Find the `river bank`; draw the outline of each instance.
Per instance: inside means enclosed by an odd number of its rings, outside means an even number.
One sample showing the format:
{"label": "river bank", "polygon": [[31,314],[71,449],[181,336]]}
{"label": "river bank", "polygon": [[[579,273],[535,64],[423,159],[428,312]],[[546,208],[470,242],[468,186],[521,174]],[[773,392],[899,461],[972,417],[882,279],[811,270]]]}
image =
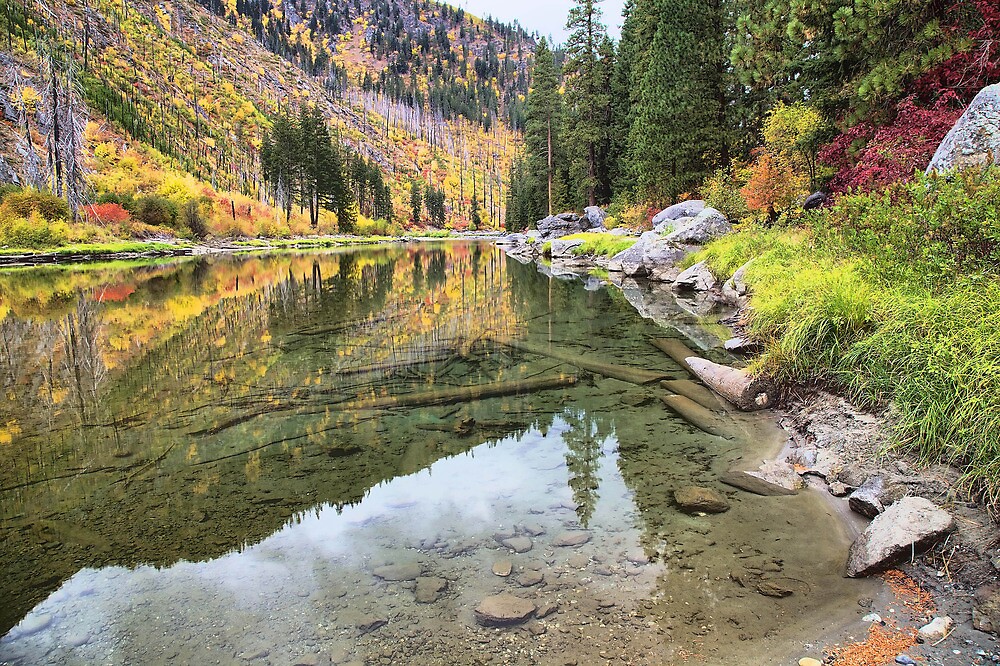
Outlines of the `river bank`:
{"label": "river bank", "polygon": [[0,267],[18,267],[53,264],[69,264],[90,262],[257,252],[269,252],[279,250],[303,250],[361,246],[426,241],[490,239],[498,235],[490,233],[453,233],[449,232],[398,237],[388,236],[332,236],[298,237],[274,239],[258,238],[230,240],[225,239],[197,242],[168,238],[143,241],[117,241],[113,242],[70,245],[50,249],[0,248]]}
{"label": "river bank", "polygon": [[[912,455],[890,447],[898,416],[891,409],[868,411],[818,386],[794,385],[787,392],[783,406],[769,415],[782,430],[786,441],[762,467],[787,473],[792,483],[823,498],[842,527],[855,538],[863,534],[869,520],[851,507],[863,508],[857,497],[849,502],[847,497],[861,487],[873,491],[872,516],[904,496],[924,497],[955,516],[956,531],[922,554],[916,553],[898,568],[925,593],[919,604],[896,595],[911,592],[890,576],[880,597],[858,599],[855,620],[831,630],[829,626],[816,630],[802,646],[802,657],[821,657],[836,652],[835,645],[865,644],[840,653],[840,664],[884,664],[908,656],[925,663],[945,665],[995,663],[1000,660],[994,636],[973,627],[990,628],[995,606],[991,587],[997,575],[997,532],[987,510],[959,490],[961,471],[948,465],[923,465]],[[715,281],[709,288],[678,293],[670,282],[645,282],[607,271],[611,263],[608,256],[572,253],[579,240],[550,241],[545,248],[552,261],[541,258],[542,246],[523,253],[524,245],[514,245],[514,256],[537,262],[541,271],[557,277],[579,275],[589,282],[612,284],[645,317],[683,333],[693,347],[712,359],[737,364],[751,362],[752,356],[725,352],[727,339],[742,337],[748,300],[744,298],[733,301]],[[913,645],[916,630],[932,618],[948,616],[956,623],[944,639]],[[662,271],[677,277],[688,262],[681,253]],[[676,317],[678,304],[691,318]]]}

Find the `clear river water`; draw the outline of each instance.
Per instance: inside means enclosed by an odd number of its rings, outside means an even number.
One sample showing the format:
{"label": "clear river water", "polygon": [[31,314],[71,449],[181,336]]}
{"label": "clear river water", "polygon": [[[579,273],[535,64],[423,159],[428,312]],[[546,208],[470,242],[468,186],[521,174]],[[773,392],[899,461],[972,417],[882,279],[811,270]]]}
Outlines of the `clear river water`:
{"label": "clear river water", "polygon": [[[202,257],[168,261],[15,269],[0,271],[0,664],[781,664],[853,612],[872,584],[840,576],[848,541],[823,503],[808,493],[769,499],[720,485],[719,474],[773,445],[768,429],[748,419],[747,436],[728,441],[694,429],[664,408],[657,385],[635,385],[504,343],[515,340],[576,357],[684,377],[684,372],[648,341],[679,334],[639,315],[620,290],[590,280],[558,279],[506,258],[489,244],[449,242],[305,253]],[[487,597],[502,593],[528,600],[536,609],[525,622],[505,627],[481,626],[473,610]],[[720,515],[687,515],[673,505],[673,490],[690,483],[725,492],[733,508]],[[781,598],[759,593],[769,580],[792,594]],[[697,330],[704,322],[676,307],[676,319]]]}

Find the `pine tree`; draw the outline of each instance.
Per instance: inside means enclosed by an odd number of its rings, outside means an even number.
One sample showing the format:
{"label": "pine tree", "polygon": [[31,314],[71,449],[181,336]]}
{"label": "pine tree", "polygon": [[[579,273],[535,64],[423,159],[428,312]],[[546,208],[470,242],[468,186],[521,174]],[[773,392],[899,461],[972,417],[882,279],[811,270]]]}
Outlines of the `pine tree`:
{"label": "pine tree", "polygon": [[532,85],[527,101],[525,135],[526,167],[525,172],[532,195],[529,199],[532,203],[533,215],[536,219],[552,214],[559,204],[558,162],[561,158],[560,130],[563,116],[563,103],[559,90],[559,77],[552,52],[544,38],[539,43],[536,51]]}
{"label": "pine tree", "polygon": [[421,188],[419,182],[414,179],[411,184],[410,206],[411,208],[411,220],[413,224],[420,224],[423,205],[423,198]]}
{"label": "pine tree", "polygon": [[577,5],[570,10],[566,28],[572,31],[566,46],[564,69],[566,77],[566,103],[567,111],[566,134],[572,181],[580,194],[573,199],[585,201],[587,205],[596,205],[600,183],[607,180],[606,174],[599,173],[601,169],[600,153],[607,140],[609,127],[606,115],[610,100],[604,68],[611,63],[601,63],[602,43],[606,37],[606,29],[602,23],[598,0],[578,0]]}
{"label": "pine tree", "polygon": [[723,37],[717,33],[720,22],[703,0],[655,0],[655,31],[648,53],[648,64],[639,83],[638,95],[632,107],[629,139],[628,168],[638,187],[638,194],[655,203],[670,203],[682,193],[696,188],[712,171],[719,161],[720,105],[716,62],[706,44],[716,43]]}

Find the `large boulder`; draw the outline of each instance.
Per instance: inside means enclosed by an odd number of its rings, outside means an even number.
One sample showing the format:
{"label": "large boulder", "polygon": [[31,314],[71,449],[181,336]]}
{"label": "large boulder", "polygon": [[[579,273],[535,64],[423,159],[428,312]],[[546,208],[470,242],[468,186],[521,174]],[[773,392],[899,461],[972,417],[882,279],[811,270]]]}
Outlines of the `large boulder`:
{"label": "large boulder", "polygon": [[661,240],[660,236],[654,232],[645,232],[633,246],[617,254],[610,259],[608,266],[609,272],[621,272],[630,277],[646,277],[649,272],[644,260],[646,245]]}
{"label": "large boulder", "polygon": [[590,206],[584,209],[584,215],[581,221],[586,223],[586,230],[603,230],[605,221],[607,217],[607,213],[601,208],[597,206]]}
{"label": "large boulder", "polygon": [[714,208],[705,208],[696,217],[667,235],[666,239],[674,243],[685,244],[703,245],[709,241],[732,233],[734,229],[723,214]]}
{"label": "large boulder", "polygon": [[671,222],[686,218],[695,217],[704,210],[706,206],[705,201],[701,200],[689,200],[671,206],[663,210],[652,218],[652,223],[654,228],[659,226],[666,222]]}
{"label": "large boulder", "polygon": [[829,201],[829,197],[823,192],[815,192],[805,199],[803,203],[803,209],[807,211],[819,209]]}
{"label": "large boulder", "polygon": [[561,259],[574,257],[573,250],[583,245],[584,240],[567,240],[555,239],[550,242],[550,254],[553,259]]}
{"label": "large boulder", "polygon": [[681,272],[678,263],[688,254],[685,250],[666,240],[658,238],[644,244],[642,248],[643,253],[642,262],[649,279],[662,282],[673,282]]}
{"label": "large boulder", "polygon": [[915,497],[905,497],[895,503],[874,519],[865,531],[850,548],[847,565],[847,575],[851,577],[865,576],[885,570],[915,552],[919,552],[932,545],[941,538],[955,529],[955,524],[952,516],[925,498]]}
{"label": "large boulder", "polygon": [[941,143],[927,168],[926,172],[960,169],[997,163],[1000,158],[1000,84],[994,84],[981,90]]}
{"label": "large boulder", "polygon": [[707,263],[703,261],[696,264],[688,268],[678,275],[675,281],[675,287],[682,290],[703,291],[707,291],[713,288],[717,283],[716,279],[709,269]]}
{"label": "large boulder", "polygon": [[574,213],[564,213],[547,217],[537,223],[537,228],[540,238],[547,240],[554,238],[560,238],[564,236],[582,232],[586,223],[582,223],[580,217]]}
{"label": "large boulder", "polygon": [[1000,586],[994,585],[981,587],[975,594],[975,601],[972,614],[973,627],[977,630],[994,634],[1000,634]]}

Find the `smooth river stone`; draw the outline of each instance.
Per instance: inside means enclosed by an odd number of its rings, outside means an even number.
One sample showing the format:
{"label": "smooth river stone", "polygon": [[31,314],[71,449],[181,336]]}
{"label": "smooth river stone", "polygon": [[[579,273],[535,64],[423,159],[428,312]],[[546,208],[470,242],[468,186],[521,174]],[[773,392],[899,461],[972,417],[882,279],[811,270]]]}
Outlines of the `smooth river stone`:
{"label": "smooth river stone", "polygon": [[558,547],[570,547],[582,545],[590,541],[592,534],[588,531],[567,531],[556,536],[553,540],[552,545]]}
{"label": "smooth river stone", "polygon": [[535,605],[530,601],[505,593],[485,598],[474,610],[477,622],[485,626],[502,626],[521,623],[529,619],[535,610]]}
{"label": "smooth river stone", "polygon": [[512,564],[510,560],[505,559],[494,563],[492,567],[492,572],[496,575],[502,577],[507,577],[511,574],[512,568]]}
{"label": "smooth river stone", "polygon": [[415,595],[417,603],[432,603],[437,601],[439,594],[446,588],[447,583],[444,579],[437,577],[418,577],[416,583]]}
{"label": "smooth river stone", "polygon": [[524,553],[530,551],[532,548],[532,543],[530,538],[526,537],[513,537],[515,538],[510,538],[503,541],[503,545],[517,553]]}
{"label": "smooth river stone", "polygon": [[517,578],[517,583],[523,587],[529,587],[540,584],[544,579],[544,575],[538,571],[527,571]]}
{"label": "smooth river stone", "polygon": [[390,565],[376,568],[373,572],[375,576],[384,580],[396,582],[401,581],[408,581],[417,579],[422,573],[420,565],[416,564],[401,564],[399,565]]}

